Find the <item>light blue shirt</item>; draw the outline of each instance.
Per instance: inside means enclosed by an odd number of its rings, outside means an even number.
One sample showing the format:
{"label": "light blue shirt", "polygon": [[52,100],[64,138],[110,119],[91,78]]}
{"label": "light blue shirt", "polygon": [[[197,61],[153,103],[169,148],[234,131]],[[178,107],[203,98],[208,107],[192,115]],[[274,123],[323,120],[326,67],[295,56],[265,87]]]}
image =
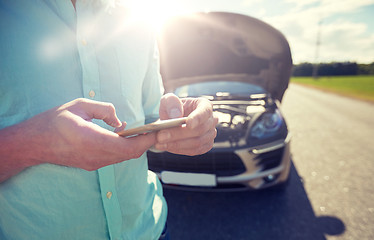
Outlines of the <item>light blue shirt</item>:
{"label": "light blue shirt", "polygon": [[[76,11],[70,0],[0,0],[0,129],[19,123],[37,114],[80,97],[114,103],[119,119],[128,123],[128,127],[138,126],[158,117],[159,100],[163,91],[159,72],[159,63],[154,34],[146,23],[133,21],[127,17],[125,9],[121,7],[105,9],[98,4],[90,4],[90,0],[77,0]],[[167,208],[160,183],[154,173],[148,171],[147,159],[145,155],[138,159],[134,159],[89,172],[81,169],[49,164],[44,164],[31,167],[0,184],[0,239],[147,239],[157,239],[163,230],[167,214]],[[97,121],[100,126],[111,129],[102,122]]]}

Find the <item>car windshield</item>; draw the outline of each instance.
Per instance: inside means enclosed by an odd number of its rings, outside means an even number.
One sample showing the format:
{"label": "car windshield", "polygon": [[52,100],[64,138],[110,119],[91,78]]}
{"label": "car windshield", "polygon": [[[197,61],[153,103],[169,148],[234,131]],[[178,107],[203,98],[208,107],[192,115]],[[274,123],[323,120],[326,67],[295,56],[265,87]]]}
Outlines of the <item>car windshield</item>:
{"label": "car windshield", "polygon": [[242,96],[246,96],[254,94],[263,94],[267,92],[260,86],[248,83],[228,81],[212,81],[210,82],[205,82],[186,85],[180,87],[175,90],[175,94],[180,97],[195,96],[201,96],[205,95],[214,96],[219,96],[220,94],[229,95]]}

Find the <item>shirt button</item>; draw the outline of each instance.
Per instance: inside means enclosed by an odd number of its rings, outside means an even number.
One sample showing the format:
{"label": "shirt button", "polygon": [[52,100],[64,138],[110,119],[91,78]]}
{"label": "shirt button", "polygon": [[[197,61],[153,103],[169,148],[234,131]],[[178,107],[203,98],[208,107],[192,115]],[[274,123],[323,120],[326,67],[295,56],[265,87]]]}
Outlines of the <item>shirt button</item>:
{"label": "shirt button", "polygon": [[111,199],[112,195],[112,191],[111,193],[110,191],[106,193],[106,197],[109,199]]}
{"label": "shirt button", "polygon": [[95,91],[91,90],[90,92],[89,90],[89,95],[91,98],[95,97]]}
{"label": "shirt button", "polygon": [[81,40],[82,45],[86,46],[87,45],[87,41],[84,39]]}

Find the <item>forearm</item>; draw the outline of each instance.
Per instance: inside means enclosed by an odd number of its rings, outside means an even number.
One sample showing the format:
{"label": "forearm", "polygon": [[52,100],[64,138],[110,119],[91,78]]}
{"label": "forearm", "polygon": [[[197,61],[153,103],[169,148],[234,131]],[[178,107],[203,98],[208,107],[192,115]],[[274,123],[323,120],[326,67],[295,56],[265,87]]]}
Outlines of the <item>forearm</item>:
{"label": "forearm", "polygon": [[37,157],[39,149],[38,147],[35,147],[35,143],[36,139],[28,128],[28,122],[25,122],[0,130],[0,183],[6,180],[20,172],[24,169],[30,166],[38,164]]}
{"label": "forearm", "polygon": [[108,103],[92,101],[85,99],[77,99],[37,115],[22,123],[0,130],[0,182],[4,181],[28,167],[43,163],[49,163],[53,164],[79,168],[90,171],[112,164],[139,157],[156,142],[156,138],[155,134],[148,134],[129,139],[120,137],[115,133],[102,128],[90,121],[93,119],[101,119],[109,125],[113,127],[121,127],[121,122],[117,117],[115,111],[114,106]]}

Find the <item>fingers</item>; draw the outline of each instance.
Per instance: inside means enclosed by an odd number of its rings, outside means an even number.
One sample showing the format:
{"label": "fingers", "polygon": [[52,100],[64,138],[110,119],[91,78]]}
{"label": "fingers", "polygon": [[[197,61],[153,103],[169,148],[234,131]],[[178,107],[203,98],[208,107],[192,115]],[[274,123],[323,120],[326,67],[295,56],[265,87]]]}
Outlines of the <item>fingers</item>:
{"label": "fingers", "polygon": [[[183,107],[184,116],[188,116],[186,126],[163,130],[157,133],[157,142],[154,147],[159,150],[172,152],[177,154],[192,155],[202,154],[208,151],[212,148],[217,132],[215,127],[219,119],[213,117],[213,111],[212,104],[207,99],[201,98],[186,98],[181,100]],[[171,99],[174,97],[168,96],[164,99]],[[160,112],[165,112],[166,107]],[[167,101],[171,103],[175,99]],[[168,104],[164,105],[164,106],[168,106]]]}
{"label": "fingers", "polygon": [[184,116],[183,111],[183,106],[181,101],[176,95],[169,93],[167,94],[166,94],[161,98],[159,111],[160,119],[163,120],[169,119],[182,117]]}
{"label": "fingers", "polygon": [[172,153],[188,155],[190,156],[203,154],[209,151],[213,146],[214,138],[215,138],[217,134],[216,129],[211,130],[205,133],[205,134],[190,138],[178,140],[165,143],[157,143],[155,146],[156,149],[163,151],[167,151]]}
{"label": "fingers", "polygon": [[204,153],[208,151],[212,148],[214,140],[217,134],[215,127],[217,123],[217,119],[211,117],[204,122],[193,129],[192,130],[186,126],[163,130],[157,133],[157,144],[155,144],[155,148],[159,150],[166,151],[179,154],[192,155],[200,154]]}
{"label": "fingers", "polygon": [[[88,132],[92,133],[92,139],[96,139],[98,146],[112,152],[113,155],[120,153],[121,161],[139,157],[148,149],[155,144],[156,134],[151,134],[141,135],[137,137],[129,138],[123,138],[112,132],[93,124],[87,123],[89,125],[86,136],[89,136]],[[126,122],[121,122],[117,116],[113,104],[104,102],[100,102],[87,99],[75,99],[69,108],[69,111],[81,116],[86,120],[97,119],[101,119],[109,125],[115,127],[115,132],[124,129],[126,125]]]}
{"label": "fingers", "polygon": [[159,131],[157,135],[157,141],[160,143],[165,143],[178,140],[195,137],[206,134],[207,132],[212,130],[216,128],[215,127],[216,123],[214,118],[209,118],[204,122],[196,127],[192,130],[186,126],[167,129]]}
{"label": "fingers", "polygon": [[127,125],[127,122],[123,121],[121,126],[116,128],[115,128],[114,132],[117,133],[123,130],[124,130]]}
{"label": "fingers", "polygon": [[182,99],[182,101],[184,105],[184,110],[187,115],[188,113],[187,126],[189,129],[193,129],[202,124],[213,116],[213,111],[211,102],[209,100],[202,98],[185,98],[187,99]]}
{"label": "fingers", "polygon": [[[156,134],[152,133],[131,138],[124,138],[112,131],[105,129],[90,121],[92,118],[102,119],[111,126],[118,127],[116,130],[120,130],[124,128],[127,123],[122,123],[118,120],[113,105],[85,99],[78,99],[45,112],[40,119],[48,119],[40,124],[38,120],[36,125],[39,133],[39,140],[44,147],[43,154],[38,158],[42,162],[47,162],[55,164],[80,168],[91,171],[101,167],[140,157],[148,149],[156,143]],[[44,131],[38,130],[42,126]]]}
{"label": "fingers", "polygon": [[100,102],[81,98],[82,99],[77,99],[72,102],[73,106],[70,107],[69,110],[89,121],[93,119],[100,119],[102,120],[109,125],[117,128],[122,126],[121,122],[118,118],[116,114],[115,108],[113,104],[104,102]]}

